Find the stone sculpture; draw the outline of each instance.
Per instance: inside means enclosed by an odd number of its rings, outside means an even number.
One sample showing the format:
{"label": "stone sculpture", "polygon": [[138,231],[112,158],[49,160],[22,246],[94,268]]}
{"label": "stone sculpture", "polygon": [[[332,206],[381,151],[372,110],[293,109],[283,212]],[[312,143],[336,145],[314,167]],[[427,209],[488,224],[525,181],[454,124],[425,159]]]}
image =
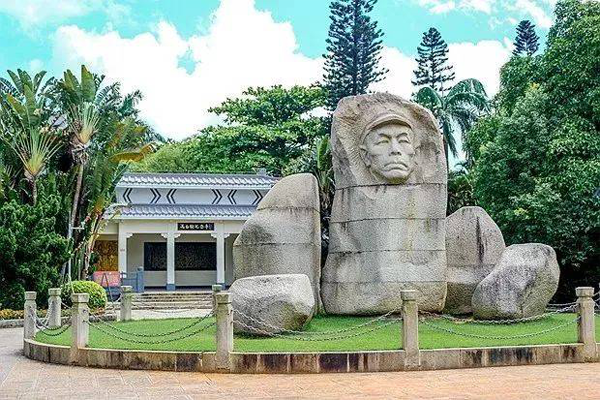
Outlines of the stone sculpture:
{"label": "stone sculpture", "polygon": [[241,233],[234,243],[233,254],[235,269],[235,279],[264,275],[295,274],[305,274],[310,280],[316,305],[320,303],[319,291],[321,264],[321,242],[318,183],[312,174],[296,174],[280,179],[259,204],[256,211],[245,223]]}
{"label": "stone sculpture", "polygon": [[415,289],[419,292],[418,302],[420,310],[437,311],[443,309],[446,291],[445,219],[446,215],[447,175],[442,139],[435,120],[429,110],[390,94],[379,94],[343,98],[334,113],[331,140],[336,187],[330,223],[330,246],[322,280],[322,298],[326,312],[334,314],[376,314],[398,309],[401,305],[400,290]]}
{"label": "stone sculpture", "polygon": [[494,268],[501,256],[505,248],[505,244],[502,233],[499,228],[485,210],[480,207],[463,207],[446,218],[447,283],[448,287],[445,307],[444,311],[453,314],[466,314],[472,312],[471,300],[476,287]]}
{"label": "stone sculpture", "polygon": [[494,270],[476,287],[472,300],[474,318],[485,319],[519,319],[542,314],[558,287],[560,272],[555,252],[553,248],[544,244],[531,243],[512,245],[506,248]]}
{"label": "stone sculpture", "polygon": [[[309,322],[313,315],[315,304],[311,283],[307,276],[302,274],[287,274],[281,275],[255,276],[236,280],[229,290],[232,296],[232,304],[234,311],[234,321],[240,321],[244,324],[262,331],[278,333],[287,330],[301,330],[305,324]],[[236,331],[254,334],[262,334],[254,329],[248,328],[235,324]]]}

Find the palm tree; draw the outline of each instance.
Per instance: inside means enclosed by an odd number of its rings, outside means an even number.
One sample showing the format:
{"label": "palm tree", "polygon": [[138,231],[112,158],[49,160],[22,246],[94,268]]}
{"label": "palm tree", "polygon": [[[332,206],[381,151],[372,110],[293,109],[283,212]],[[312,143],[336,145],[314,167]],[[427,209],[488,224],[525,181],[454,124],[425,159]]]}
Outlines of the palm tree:
{"label": "palm tree", "polygon": [[12,82],[5,79],[0,79],[0,132],[2,139],[22,163],[24,177],[31,184],[31,197],[34,205],[37,201],[37,180],[44,171],[48,162],[57,152],[61,146],[60,135],[60,126],[52,115],[51,100],[47,92],[52,79],[42,85],[45,72],[43,71],[35,75],[33,79],[24,71],[18,69],[16,73],[8,71]]}
{"label": "palm tree", "polygon": [[[82,249],[82,263],[81,276],[86,277],[89,270],[90,257],[99,234],[106,222],[103,217],[107,209],[114,200],[116,186],[123,175],[129,162],[139,162],[149,154],[153,152],[154,147],[152,143],[144,143],[145,137],[145,127],[140,125],[130,117],[114,123],[113,136],[111,140],[105,143],[89,163],[89,179],[86,179],[87,207],[87,213],[85,223],[86,242]],[[133,148],[128,147],[133,143],[140,145]]]}
{"label": "palm tree", "polygon": [[88,149],[94,136],[98,130],[98,125],[100,121],[100,117],[97,105],[97,98],[98,86],[103,78],[97,78],[82,64],[81,71],[81,77],[79,81],[70,70],[65,71],[62,80],[58,82],[59,95],[62,99],[64,109],[68,110],[68,129],[70,136],[70,151],[77,171],[75,187],[68,228],[68,238],[72,238],[78,213],[83,181],[84,170],[89,158]]}
{"label": "palm tree", "polygon": [[475,79],[467,79],[459,82],[450,89],[448,93],[444,95],[429,87],[424,87],[419,90],[415,96],[416,102],[429,109],[437,119],[443,138],[447,168],[449,165],[449,151],[456,157],[458,152],[455,135],[458,130],[463,136],[479,118],[480,116],[489,111],[490,107],[488,98],[482,83]]}

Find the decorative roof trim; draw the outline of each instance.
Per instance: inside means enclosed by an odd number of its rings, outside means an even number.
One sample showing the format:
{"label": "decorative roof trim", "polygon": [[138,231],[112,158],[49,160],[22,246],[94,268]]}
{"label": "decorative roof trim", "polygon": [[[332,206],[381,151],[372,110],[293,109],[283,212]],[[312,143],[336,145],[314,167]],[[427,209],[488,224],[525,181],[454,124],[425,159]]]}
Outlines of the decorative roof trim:
{"label": "decorative roof trim", "polygon": [[184,220],[195,221],[218,220],[235,220],[244,221],[248,219],[256,209],[256,206],[240,205],[145,205],[113,205],[105,212],[104,219],[109,220]]}
{"label": "decorative roof trim", "polygon": [[193,189],[198,188],[231,189],[269,189],[280,179],[269,175],[239,174],[203,174],[147,173],[126,173],[118,183],[117,188],[189,188]]}

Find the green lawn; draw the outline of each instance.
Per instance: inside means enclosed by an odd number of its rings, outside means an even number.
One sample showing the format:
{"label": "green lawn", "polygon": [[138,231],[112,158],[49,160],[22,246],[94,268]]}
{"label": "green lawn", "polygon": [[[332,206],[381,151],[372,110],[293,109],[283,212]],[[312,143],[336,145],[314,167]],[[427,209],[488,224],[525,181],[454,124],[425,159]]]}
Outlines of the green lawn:
{"label": "green lawn", "polygon": [[[312,342],[298,341],[287,338],[261,338],[235,335],[235,350],[249,352],[330,351],[385,350],[399,349],[401,341],[401,326],[398,321],[390,325],[361,336],[343,339]],[[207,351],[215,349],[215,330],[214,325],[202,332],[186,337],[208,323],[207,320],[180,333],[158,338],[140,338],[117,332],[102,324],[97,325],[102,329],[120,337],[126,337],[145,342],[156,342],[162,339],[179,338],[169,343],[131,343],[111,336],[90,326],[90,347],[101,348],[164,350],[187,351]],[[470,347],[483,347],[540,344],[574,343],[577,339],[577,323],[541,335],[527,338],[511,339],[489,339],[469,338],[435,330],[423,323],[419,323],[420,348],[424,349]],[[457,323],[440,319],[426,321],[459,332],[481,335],[508,336],[537,332],[563,324],[574,319],[576,314],[553,315],[540,321],[506,325],[486,325]],[[181,319],[147,320],[124,322],[111,322],[111,324],[127,332],[152,334],[168,332],[191,324],[195,319]],[[370,319],[366,317],[319,316],[314,318],[305,331],[312,332],[338,330],[358,325]],[[37,334],[36,340],[47,343],[69,345],[70,341],[70,329],[58,336],[50,337],[41,332]],[[600,318],[596,318],[596,329],[600,337]],[[376,325],[362,327],[363,331],[370,329]],[[349,335],[348,331],[340,335]]]}

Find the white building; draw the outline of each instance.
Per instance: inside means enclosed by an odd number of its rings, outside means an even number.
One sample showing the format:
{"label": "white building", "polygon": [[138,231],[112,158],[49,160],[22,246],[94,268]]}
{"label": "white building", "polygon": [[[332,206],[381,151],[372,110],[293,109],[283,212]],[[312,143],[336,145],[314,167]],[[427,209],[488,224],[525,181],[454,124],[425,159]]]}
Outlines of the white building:
{"label": "white building", "polygon": [[233,244],[244,223],[251,215],[260,201],[278,179],[262,174],[253,175],[223,174],[181,174],[129,173],[124,176],[117,187],[117,203],[110,208],[105,217],[106,224],[97,242],[96,251],[101,256],[100,269],[113,270],[132,275],[142,266],[145,287],[172,290],[177,288],[209,286],[216,283],[228,285],[232,284],[234,267],[232,257]]}

